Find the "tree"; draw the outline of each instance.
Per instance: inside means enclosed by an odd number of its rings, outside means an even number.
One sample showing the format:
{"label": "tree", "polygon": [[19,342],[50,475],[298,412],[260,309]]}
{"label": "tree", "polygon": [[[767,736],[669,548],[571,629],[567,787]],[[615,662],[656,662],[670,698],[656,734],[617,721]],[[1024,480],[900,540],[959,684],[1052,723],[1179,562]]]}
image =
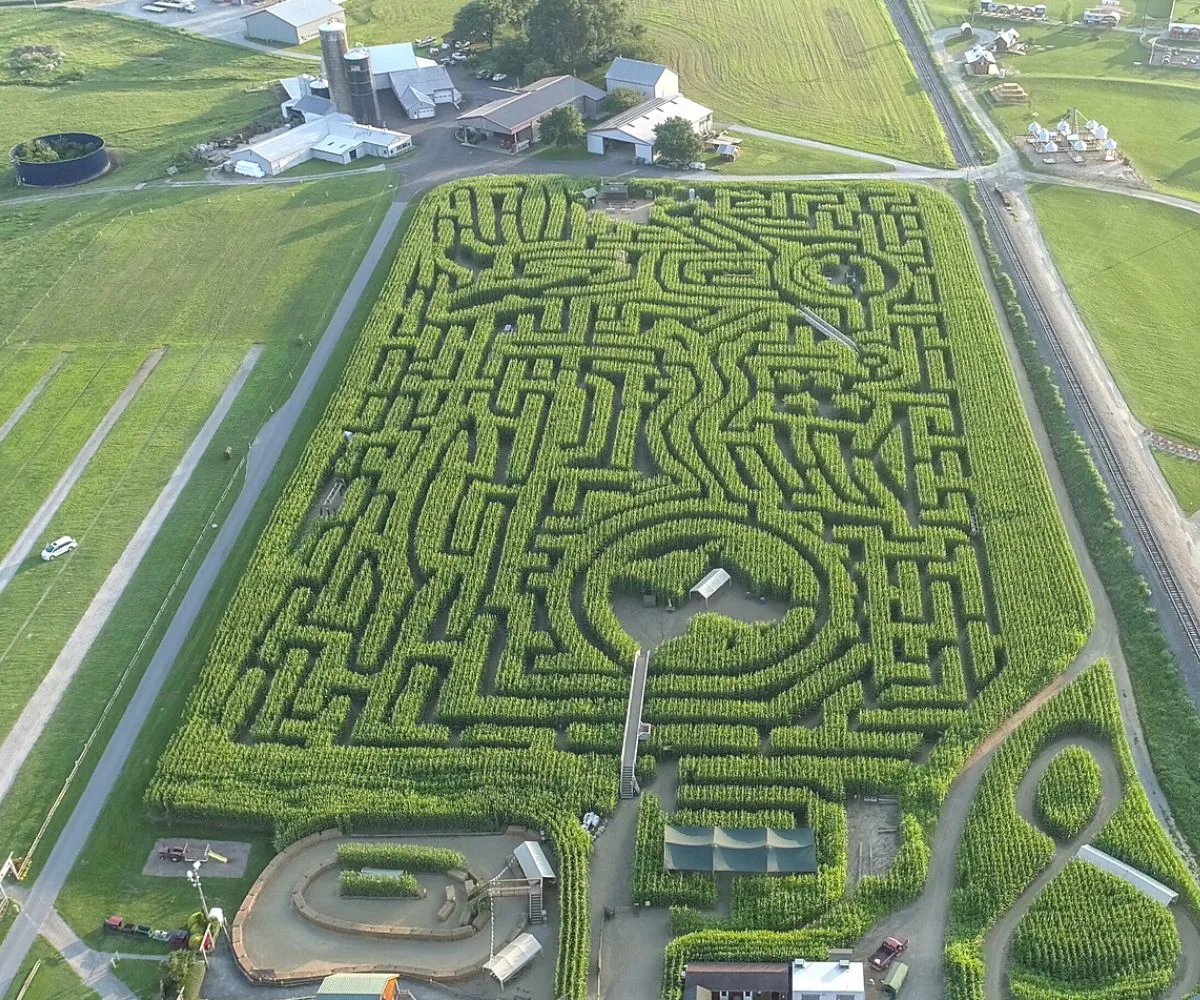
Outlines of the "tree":
{"label": "tree", "polygon": [[662,122],[655,128],[655,141],[656,149],[660,156],[670,163],[687,164],[697,160],[703,151],[703,144],[699,135],[694,131],[690,122],[681,117],[671,117]]}
{"label": "tree", "polygon": [[645,98],[641,92],[629,87],[619,87],[609,92],[603,103],[605,112],[610,115],[616,115],[643,102]]}
{"label": "tree", "polygon": [[172,952],[160,965],[160,980],[162,996],[172,998],[177,997],[184,986],[193,961],[193,956],[191,952],[186,949]]}
{"label": "tree", "polygon": [[575,145],[583,141],[586,135],[586,129],[580,111],[572,105],[564,105],[549,112],[540,122],[539,135],[543,142],[559,147]]}
{"label": "tree", "polygon": [[467,40],[486,39],[489,45],[494,45],[495,31],[512,17],[512,3],[507,0],[471,0],[457,11],[453,20],[453,30],[455,38]]}
{"label": "tree", "polygon": [[625,0],[538,0],[524,20],[532,57],[543,59],[557,69],[573,71],[582,66],[595,65],[616,52],[623,41],[631,37],[633,30]]}

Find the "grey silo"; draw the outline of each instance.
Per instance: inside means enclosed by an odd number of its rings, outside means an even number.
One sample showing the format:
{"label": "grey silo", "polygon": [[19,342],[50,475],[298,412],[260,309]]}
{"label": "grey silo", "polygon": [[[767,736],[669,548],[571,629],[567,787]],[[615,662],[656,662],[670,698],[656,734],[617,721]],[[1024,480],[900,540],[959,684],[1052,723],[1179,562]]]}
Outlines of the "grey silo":
{"label": "grey silo", "polygon": [[350,94],[351,114],[355,121],[364,124],[379,127],[383,124],[372,75],[369,50],[363,46],[348,50],[343,59]]}
{"label": "grey silo", "polygon": [[321,55],[330,96],[337,111],[353,115],[352,104],[344,61],[348,46],[345,24],[338,21],[330,21],[320,26]]}

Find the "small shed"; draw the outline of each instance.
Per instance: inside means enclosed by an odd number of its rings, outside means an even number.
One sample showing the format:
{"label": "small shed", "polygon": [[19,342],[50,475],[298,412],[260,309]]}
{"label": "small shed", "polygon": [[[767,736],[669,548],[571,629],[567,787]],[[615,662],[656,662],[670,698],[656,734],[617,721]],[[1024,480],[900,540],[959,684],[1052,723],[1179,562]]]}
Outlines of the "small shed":
{"label": "small shed", "polygon": [[994,43],[994,48],[997,53],[1011,51],[1017,46],[1020,36],[1019,32],[1014,28],[1008,28],[998,33]]}
{"label": "small shed", "polygon": [[964,54],[964,62],[970,72],[976,75],[995,75],[998,71],[997,61],[994,53],[977,44],[968,49]]}
{"label": "small shed", "polygon": [[555,874],[540,844],[535,841],[526,841],[518,845],[514,853],[514,857],[522,871],[523,876],[528,879],[539,879],[550,881],[555,880]]}
{"label": "small shed", "polygon": [[1077,858],[1118,877],[1155,901],[1165,906],[1172,904],[1178,897],[1178,892],[1116,858],[1089,845],[1082,845],[1077,852]]}
{"label": "small shed", "polygon": [[708,573],[691,589],[690,594],[701,596],[706,602],[731,580],[730,574],[722,568],[715,568]]}
{"label": "small shed", "polygon": [[882,986],[885,994],[890,997],[898,996],[908,975],[909,968],[904,962],[895,962],[890,968],[882,980]]}
{"label": "small shed", "polygon": [[605,89],[610,93],[616,89],[630,89],[639,92],[646,98],[670,98],[679,95],[679,82],[677,74],[665,65],[621,57],[617,57],[605,73]]}
{"label": "small shed", "polygon": [[399,1000],[412,994],[398,991],[396,976],[388,973],[338,973],[326,977],[317,991],[316,996],[322,1000]]}
{"label": "small shed", "polygon": [[542,949],[540,944],[530,933],[522,933],[483,965],[503,987],[535,957]]}

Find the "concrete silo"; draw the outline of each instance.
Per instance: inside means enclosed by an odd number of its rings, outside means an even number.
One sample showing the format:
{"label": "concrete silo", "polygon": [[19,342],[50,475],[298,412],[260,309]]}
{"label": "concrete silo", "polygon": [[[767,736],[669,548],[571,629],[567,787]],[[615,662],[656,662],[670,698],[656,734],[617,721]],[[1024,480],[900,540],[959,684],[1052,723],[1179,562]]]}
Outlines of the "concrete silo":
{"label": "concrete silo", "polygon": [[349,91],[351,108],[350,112],[355,121],[359,123],[379,127],[383,124],[373,80],[369,50],[364,47],[356,47],[348,51],[343,58],[343,63]]}
{"label": "concrete silo", "polygon": [[319,27],[322,61],[325,75],[329,88],[329,95],[338,112],[352,114],[352,106],[344,61],[348,46],[345,24],[339,21],[329,21]]}

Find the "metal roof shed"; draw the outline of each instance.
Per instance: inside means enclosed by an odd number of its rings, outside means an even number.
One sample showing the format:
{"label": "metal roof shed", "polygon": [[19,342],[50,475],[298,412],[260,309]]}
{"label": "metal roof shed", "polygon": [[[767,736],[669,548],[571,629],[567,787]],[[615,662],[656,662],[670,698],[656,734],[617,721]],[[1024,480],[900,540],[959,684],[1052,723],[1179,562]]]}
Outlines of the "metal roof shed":
{"label": "metal roof shed", "polygon": [[514,855],[520,867],[525,878],[551,881],[555,879],[555,874],[539,843],[535,841],[525,841],[516,848]]}
{"label": "metal roof shed", "polygon": [[715,568],[707,574],[689,592],[694,595],[698,594],[706,601],[731,580],[730,574],[722,568]]}
{"label": "metal roof shed", "polygon": [[1178,897],[1178,893],[1165,885],[1127,864],[1089,845],[1082,845],[1077,852],[1077,858],[1118,877],[1160,904],[1167,906],[1173,903]]}
{"label": "metal roof shed", "polygon": [[394,974],[386,973],[338,973],[326,977],[317,991],[317,996],[323,1000],[378,1000],[396,997],[396,978]]}
{"label": "metal roof shed", "polygon": [[483,965],[496,979],[502,988],[541,951],[541,944],[529,933],[522,933],[487,962]]}

